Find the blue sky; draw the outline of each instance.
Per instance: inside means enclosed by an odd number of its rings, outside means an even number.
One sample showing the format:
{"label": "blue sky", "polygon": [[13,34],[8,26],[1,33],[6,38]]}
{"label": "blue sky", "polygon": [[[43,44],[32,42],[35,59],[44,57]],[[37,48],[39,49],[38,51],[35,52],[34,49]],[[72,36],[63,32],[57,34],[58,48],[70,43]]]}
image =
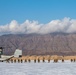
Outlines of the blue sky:
{"label": "blue sky", "polygon": [[13,20],[15,20],[19,22],[19,23],[23,23],[24,21],[28,19],[29,20],[36,20],[40,22],[41,23],[47,23],[51,21],[52,20],[57,19],[61,19],[65,17],[69,17],[75,19],[76,17],[76,0],[0,0],[0,25],[3,25],[9,23]]}

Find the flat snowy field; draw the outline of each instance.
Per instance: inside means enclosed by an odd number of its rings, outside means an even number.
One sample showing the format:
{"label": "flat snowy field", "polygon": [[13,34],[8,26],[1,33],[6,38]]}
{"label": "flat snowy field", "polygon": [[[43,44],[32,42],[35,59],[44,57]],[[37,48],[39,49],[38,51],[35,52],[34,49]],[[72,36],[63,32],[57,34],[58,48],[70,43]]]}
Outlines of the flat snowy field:
{"label": "flat snowy field", "polygon": [[59,62],[57,63],[53,63],[53,62],[52,60],[49,64],[47,61],[45,63],[39,62],[41,63],[33,63],[35,62],[27,63],[7,63],[3,62],[5,63],[0,62],[0,75],[76,75],[76,62],[72,62],[72,63],[69,61],[67,61],[63,63]]}

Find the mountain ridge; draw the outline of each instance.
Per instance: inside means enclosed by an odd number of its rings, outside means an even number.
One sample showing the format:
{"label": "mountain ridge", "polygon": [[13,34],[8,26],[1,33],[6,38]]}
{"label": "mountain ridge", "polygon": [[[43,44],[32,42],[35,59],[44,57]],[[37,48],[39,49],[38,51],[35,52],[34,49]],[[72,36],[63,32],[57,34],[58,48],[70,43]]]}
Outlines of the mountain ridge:
{"label": "mountain ridge", "polygon": [[75,33],[71,34],[67,33],[69,34],[63,33],[51,33],[49,34],[42,34],[44,35],[38,34],[16,34],[12,35],[14,34],[4,35],[0,36],[0,46],[6,46],[6,47],[10,46],[12,48],[5,48],[4,53],[4,54],[8,54],[10,55],[14,53],[15,49],[20,48],[18,49],[22,49],[23,53],[23,55],[76,55],[76,35]]}

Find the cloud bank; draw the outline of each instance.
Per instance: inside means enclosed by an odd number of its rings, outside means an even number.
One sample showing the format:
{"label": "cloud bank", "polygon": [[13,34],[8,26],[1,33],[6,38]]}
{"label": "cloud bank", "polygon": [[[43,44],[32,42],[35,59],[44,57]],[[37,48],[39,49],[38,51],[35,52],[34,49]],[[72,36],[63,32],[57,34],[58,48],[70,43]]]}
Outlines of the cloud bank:
{"label": "cloud bank", "polygon": [[72,19],[65,17],[64,19],[58,20],[60,19],[50,21],[49,23],[45,24],[39,24],[39,22],[37,21],[32,21],[26,20],[24,23],[20,24],[15,20],[12,21],[8,24],[4,25],[0,25],[0,34],[29,34],[34,33],[41,34],[45,34],[57,32],[70,33],[76,33],[76,19]]}

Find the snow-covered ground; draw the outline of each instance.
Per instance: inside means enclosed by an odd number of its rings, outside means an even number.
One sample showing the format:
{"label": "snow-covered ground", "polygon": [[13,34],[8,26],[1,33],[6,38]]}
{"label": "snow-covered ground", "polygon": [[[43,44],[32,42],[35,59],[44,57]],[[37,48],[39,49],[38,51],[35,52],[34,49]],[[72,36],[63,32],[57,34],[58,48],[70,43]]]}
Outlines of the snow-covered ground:
{"label": "snow-covered ground", "polygon": [[72,63],[68,61],[67,61],[63,63],[62,64],[60,60],[58,63],[53,63],[53,61],[52,61],[49,63],[47,63],[47,60],[45,63],[39,62],[41,63],[33,63],[35,62],[27,63],[1,63],[0,61],[0,75],[76,75],[76,62],[72,62]]}

